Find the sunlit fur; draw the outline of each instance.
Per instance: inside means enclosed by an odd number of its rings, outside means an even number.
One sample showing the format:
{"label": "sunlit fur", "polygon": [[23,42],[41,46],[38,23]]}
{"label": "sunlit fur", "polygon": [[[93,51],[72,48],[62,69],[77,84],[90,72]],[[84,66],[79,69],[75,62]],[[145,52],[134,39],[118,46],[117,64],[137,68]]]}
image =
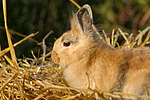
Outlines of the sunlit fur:
{"label": "sunlit fur", "polygon": [[[75,13],[71,19],[71,30],[68,30],[70,31],[64,33],[54,44],[53,50],[52,53],[52,58],[54,62],[60,65],[63,69],[63,73],[66,80],[71,86],[81,89],[85,89],[89,88],[94,89],[100,89],[116,91],[114,89],[116,88],[125,93],[128,93],[136,95],[147,95],[146,89],[147,87],[150,93],[150,49],[145,47],[145,48],[123,49],[115,49],[110,46],[107,44],[101,39],[100,39],[98,34],[96,34],[97,30],[93,28],[92,23],[93,25],[92,13],[91,9],[89,5],[85,5],[76,13]],[[71,41],[71,45],[67,47],[63,46],[63,41]],[[76,15],[80,14],[81,13],[80,17]],[[140,98],[133,98],[136,99],[142,99]]]}

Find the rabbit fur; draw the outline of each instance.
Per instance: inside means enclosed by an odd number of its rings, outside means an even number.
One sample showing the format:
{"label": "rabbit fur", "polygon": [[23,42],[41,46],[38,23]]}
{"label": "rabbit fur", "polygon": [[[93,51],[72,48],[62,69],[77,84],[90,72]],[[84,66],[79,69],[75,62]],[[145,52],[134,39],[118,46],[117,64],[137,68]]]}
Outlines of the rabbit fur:
{"label": "rabbit fur", "polygon": [[[109,90],[118,89],[122,92],[137,95],[147,95],[146,88],[150,90],[149,86],[150,84],[150,49],[147,47],[140,48],[124,49],[119,49],[113,48],[106,43],[102,38],[101,40],[97,30],[94,28],[93,23],[93,17],[91,7],[87,4],[84,5],[84,6],[75,13],[71,19],[71,30],[70,30],[66,32],[58,39],[56,41],[53,48],[52,53],[52,58],[54,62],[60,65],[63,69],[63,73],[66,81],[72,86],[81,89],[87,89],[89,88],[94,89],[98,89]],[[133,98],[136,99],[138,98]]]}

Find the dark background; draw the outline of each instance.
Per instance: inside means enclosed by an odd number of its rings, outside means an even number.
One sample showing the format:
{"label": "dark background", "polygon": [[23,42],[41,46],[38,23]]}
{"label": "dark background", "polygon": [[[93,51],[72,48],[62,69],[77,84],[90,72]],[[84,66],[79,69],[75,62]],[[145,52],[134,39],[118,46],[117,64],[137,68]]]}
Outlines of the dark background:
{"label": "dark background", "polygon": [[[47,47],[51,49],[55,40],[56,39],[61,36],[62,33],[68,30],[69,30],[70,26],[69,19],[72,16],[73,12],[77,12],[77,7],[68,0],[7,0],[7,9],[8,23],[8,27],[13,30],[21,33],[25,35],[29,35],[30,33],[34,33],[38,31],[40,31],[38,35],[33,38],[40,42],[41,42],[43,38],[49,31],[53,31],[53,32],[46,41],[46,43]],[[150,25],[150,0],[75,0],[78,4],[82,6],[85,4],[90,4],[93,10],[94,19],[94,23],[98,29],[99,30],[104,29],[107,31],[106,32],[110,33],[113,28],[117,29],[120,28],[124,31],[129,33],[133,32],[135,35],[138,34],[138,31],[143,29]],[[32,57],[31,52],[32,49],[37,57],[38,49],[42,50],[40,46],[37,45],[37,44],[30,40],[29,40],[14,48],[16,49],[16,53],[18,58],[22,58],[24,56],[23,55],[27,57]],[[6,35],[4,30],[0,28],[0,44],[2,49],[8,47]],[[0,1],[1,6],[0,9],[0,26],[4,26],[3,17],[2,5],[2,1]],[[17,35],[12,33],[12,37],[13,43],[15,43],[23,38]]]}

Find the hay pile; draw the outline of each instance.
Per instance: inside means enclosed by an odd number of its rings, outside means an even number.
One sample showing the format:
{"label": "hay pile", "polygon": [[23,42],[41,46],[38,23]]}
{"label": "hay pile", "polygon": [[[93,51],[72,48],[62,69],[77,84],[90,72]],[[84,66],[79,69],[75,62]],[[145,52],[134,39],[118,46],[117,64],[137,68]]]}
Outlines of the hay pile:
{"label": "hay pile", "polygon": [[[105,90],[91,90],[93,89],[82,90],[71,87],[67,83],[64,79],[61,67],[53,63],[50,57],[51,52],[47,54],[38,59],[39,58],[30,58],[18,59],[18,68],[15,68],[14,65],[13,61],[6,56],[2,51],[0,51],[0,55],[4,54],[2,55],[0,59],[0,99],[3,100],[9,99],[10,100],[16,100],[20,99],[25,100],[32,100],[32,99],[36,100],[67,99],[86,99],[109,99],[113,97],[114,98],[119,98],[123,99],[122,95],[132,96],[130,94],[126,94],[119,92],[113,92]],[[136,36],[136,37],[131,34],[130,35],[124,32],[123,32],[119,29],[115,31],[116,30],[113,30],[109,38],[106,34],[104,30],[103,33],[103,37],[106,42],[110,45],[115,48],[127,48],[142,47],[149,44],[150,43],[149,39],[150,31],[150,27],[147,27],[146,29],[141,32],[139,30],[139,35]],[[124,39],[124,43],[120,46],[117,41],[119,36],[122,36]],[[146,96],[141,96],[146,98],[148,97]],[[45,59],[47,60],[43,60],[43,58]]]}
{"label": "hay pile", "polygon": [[[85,100],[102,99],[104,100],[114,98],[119,98],[123,100],[122,95],[131,96],[130,94],[126,94],[119,92],[115,92],[104,90],[95,90],[89,89],[83,90],[74,88],[69,86],[69,84],[65,81],[63,76],[61,67],[53,63],[50,57],[51,53],[45,54],[44,43],[44,38],[42,44],[43,42],[43,51],[44,49],[43,56],[40,58],[36,58],[33,53],[33,58],[29,58],[17,59],[16,61],[16,57],[13,46],[14,47],[26,40],[32,37],[37,34],[32,34],[26,37],[17,43],[13,45],[12,44],[9,31],[8,30],[7,24],[6,9],[6,0],[3,0],[3,8],[5,27],[6,30],[9,47],[1,51],[0,52],[0,99],[3,100],[53,100],[58,99],[56,100],[63,99],[80,99]],[[125,48],[144,47],[144,46],[149,44],[150,43],[149,39],[150,33],[150,27],[147,27],[146,29],[141,32],[140,30],[138,35],[135,37],[131,32],[130,36],[129,34],[124,32],[123,33],[121,29],[115,30],[117,31],[113,30],[110,36],[106,35],[105,31],[102,31],[101,38],[102,38],[110,45],[115,48]],[[123,44],[119,45],[118,40],[119,36],[123,36],[124,40]],[[11,60],[6,54],[9,50],[12,58]],[[149,98],[150,100],[150,96],[135,96],[138,97]],[[79,5],[78,8],[80,8]]]}

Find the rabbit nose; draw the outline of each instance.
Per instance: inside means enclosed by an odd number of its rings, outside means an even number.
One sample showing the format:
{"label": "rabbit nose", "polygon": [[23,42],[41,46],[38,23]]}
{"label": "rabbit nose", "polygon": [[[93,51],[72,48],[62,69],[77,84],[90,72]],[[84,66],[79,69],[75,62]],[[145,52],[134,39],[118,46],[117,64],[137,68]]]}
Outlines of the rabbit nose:
{"label": "rabbit nose", "polygon": [[53,51],[52,54],[52,58],[55,63],[59,63],[60,61],[60,59],[57,53],[58,52]]}

